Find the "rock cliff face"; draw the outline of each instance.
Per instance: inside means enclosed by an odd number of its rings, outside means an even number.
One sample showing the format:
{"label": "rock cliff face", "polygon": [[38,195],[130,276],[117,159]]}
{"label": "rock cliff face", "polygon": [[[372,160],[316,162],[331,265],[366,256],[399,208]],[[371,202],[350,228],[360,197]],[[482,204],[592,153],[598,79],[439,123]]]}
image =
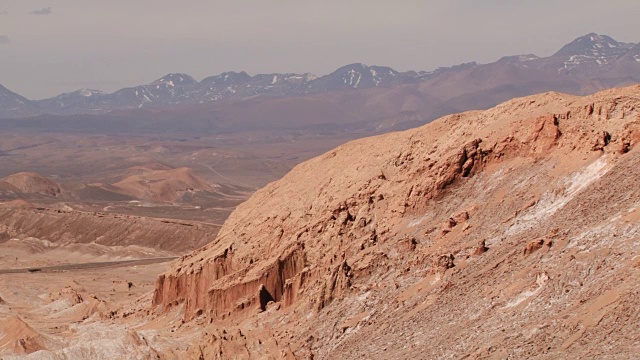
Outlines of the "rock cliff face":
{"label": "rock cliff face", "polygon": [[[282,179],[263,188],[232,213],[214,242],[180,259],[158,280],[152,303],[160,314],[180,308],[184,321],[205,322],[209,327],[270,328],[276,340],[272,357],[311,358],[382,358],[517,357],[628,353],[636,352],[639,315],[638,248],[640,236],[638,180],[640,157],[636,146],[640,140],[640,85],[581,97],[551,93],[516,99],[486,111],[448,116],[421,128],[354,141],[300,165]],[[202,333],[202,341],[190,355],[224,358],[240,346],[247,358],[261,355],[265,333],[232,337]]]}

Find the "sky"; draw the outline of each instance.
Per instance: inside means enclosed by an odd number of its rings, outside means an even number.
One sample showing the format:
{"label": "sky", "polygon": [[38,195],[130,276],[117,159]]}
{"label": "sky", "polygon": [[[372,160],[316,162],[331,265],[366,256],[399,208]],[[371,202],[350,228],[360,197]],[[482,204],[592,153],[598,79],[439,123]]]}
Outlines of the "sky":
{"label": "sky", "polygon": [[228,71],[246,71],[250,74],[284,72],[327,74],[341,66],[357,62],[373,65],[389,66],[397,70],[428,70],[473,61],[484,63],[495,61],[502,56],[527,53],[548,56],[573,39],[591,32],[607,35],[624,42],[640,42],[640,27],[637,22],[640,6],[639,0],[440,0],[207,0],[0,0],[0,84],[30,99],[40,99],[83,88],[96,89],[111,92],[124,87],[149,83],[169,73],[187,73],[198,79]]}

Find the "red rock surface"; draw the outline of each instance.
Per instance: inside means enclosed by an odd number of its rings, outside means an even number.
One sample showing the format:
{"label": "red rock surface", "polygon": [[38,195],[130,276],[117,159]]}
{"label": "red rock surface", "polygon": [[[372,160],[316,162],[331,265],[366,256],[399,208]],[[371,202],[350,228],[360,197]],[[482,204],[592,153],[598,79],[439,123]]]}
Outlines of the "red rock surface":
{"label": "red rock surface", "polygon": [[180,259],[158,281],[152,301],[158,315],[180,311],[185,322],[183,334],[198,334],[200,339],[183,350],[193,358],[311,358],[315,359],[392,358],[540,358],[629,357],[640,352],[638,343],[639,299],[640,194],[637,190],[640,173],[640,85],[581,97],[550,93],[512,100],[489,110],[449,116],[417,129],[354,141],[298,166],[283,178],[261,189],[232,213],[214,242]]}

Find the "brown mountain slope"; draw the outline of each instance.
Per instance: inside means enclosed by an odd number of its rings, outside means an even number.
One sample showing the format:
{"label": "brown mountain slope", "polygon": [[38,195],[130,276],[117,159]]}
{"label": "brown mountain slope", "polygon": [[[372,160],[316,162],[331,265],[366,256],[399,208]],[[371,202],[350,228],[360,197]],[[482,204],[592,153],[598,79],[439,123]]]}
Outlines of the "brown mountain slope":
{"label": "brown mountain slope", "polygon": [[355,141],[300,165],[282,179],[263,188],[233,212],[212,244],[180,259],[169,272],[159,278],[153,302],[161,313],[183,308],[184,327],[176,336],[197,332],[202,340],[183,351],[194,358],[304,358],[325,359],[368,358],[572,358],[614,356],[628,357],[638,353],[639,290],[640,194],[637,190],[640,170],[640,86],[610,90],[584,98],[554,93],[515,99],[487,111],[448,116],[421,128]]}
{"label": "brown mountain slope", "polygon": [[61,192],[60,186],[55,182],[39,174],[30,172],[22,172],[10,175],[2,179],[2,181],[13,186],[24,193],[38,193],[51,196],[58,196]]}

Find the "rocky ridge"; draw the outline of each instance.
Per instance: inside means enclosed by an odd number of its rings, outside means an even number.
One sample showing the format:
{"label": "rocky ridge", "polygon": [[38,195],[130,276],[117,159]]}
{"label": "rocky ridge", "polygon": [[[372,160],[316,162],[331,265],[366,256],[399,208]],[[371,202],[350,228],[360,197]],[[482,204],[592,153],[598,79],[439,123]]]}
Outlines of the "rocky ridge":
{"label": "rocky ridge", "polygon": [[0,243],[15,237],[31,237],[48,240],[60,245],[83,244],[95,243],[100,245],[117,246],[137,245],[176,252],[185,251],[196,248],[205,244],[212,240],[219,229],[217,225],[187,221],[103,213],[93,213],[71,210],[57,210],[53,209],[25,207],[20,204],[0,204]]}

